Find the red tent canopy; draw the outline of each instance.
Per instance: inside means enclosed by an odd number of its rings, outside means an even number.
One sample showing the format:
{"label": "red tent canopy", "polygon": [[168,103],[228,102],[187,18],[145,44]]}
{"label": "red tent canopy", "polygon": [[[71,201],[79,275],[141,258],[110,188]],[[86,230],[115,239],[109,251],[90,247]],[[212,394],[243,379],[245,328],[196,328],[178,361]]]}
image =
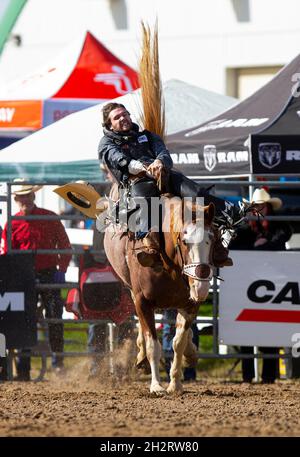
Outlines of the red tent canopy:
{"label": "red tent canopy", "polygon": [[138,76],[135,71],[115,56],[88,31],[84,37],[69,46],[51,63],[37,72],[26,77],[13,82],[6,86],[0,93],[0,130],[36,130],[57,120],[72,112],[118,97],[139,88]]}
{"label": "red tent canopy", "polygon": [[83,48],[75,67],[63,86],[51,98],[65,98],[106,99],[112,99],[118,97],[139,88],[138,77],[136,72],[115,56],[106,48],[89,32],[87,32]]}

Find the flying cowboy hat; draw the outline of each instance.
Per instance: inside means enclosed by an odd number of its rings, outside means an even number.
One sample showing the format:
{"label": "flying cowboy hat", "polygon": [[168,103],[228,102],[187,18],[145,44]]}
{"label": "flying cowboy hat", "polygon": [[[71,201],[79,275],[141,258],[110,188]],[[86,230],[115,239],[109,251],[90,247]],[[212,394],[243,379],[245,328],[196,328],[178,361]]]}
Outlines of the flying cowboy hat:
{"label": "flying cowboy hat", "polygon": [[93,187],[89,183],[82,181],[78,181],[76,182],[67,184],[56,188],[54,191],[64,199],[71,205],[80,211],[89,218],[96,219],[97,216],[107,208],[107,206],[100,196]]}

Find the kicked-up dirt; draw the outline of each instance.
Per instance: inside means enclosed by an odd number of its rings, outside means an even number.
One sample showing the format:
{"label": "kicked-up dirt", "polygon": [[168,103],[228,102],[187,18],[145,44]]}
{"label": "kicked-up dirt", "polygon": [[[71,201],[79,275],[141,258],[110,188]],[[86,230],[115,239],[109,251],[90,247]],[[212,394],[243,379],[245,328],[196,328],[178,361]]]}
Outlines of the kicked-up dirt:
{"label": "kicked-up dirt", "polygon": [[21,436],[50,436],[145,437],[159,437],[248,436],[300,436],[299,404],[300,392],[300,381],[278,381],[275,385],[249,384],[211,380],[199,381],[186,384],[184,394],[180,397],[165,395],[159,398],[149,394],[149,380],[137,380],[115,381],[107,377],[94,381],[88,381],[86,371],[82,369],[60,378],[55,376],[43,382],[5,382],[0,384],[0,436],[16,437]]}

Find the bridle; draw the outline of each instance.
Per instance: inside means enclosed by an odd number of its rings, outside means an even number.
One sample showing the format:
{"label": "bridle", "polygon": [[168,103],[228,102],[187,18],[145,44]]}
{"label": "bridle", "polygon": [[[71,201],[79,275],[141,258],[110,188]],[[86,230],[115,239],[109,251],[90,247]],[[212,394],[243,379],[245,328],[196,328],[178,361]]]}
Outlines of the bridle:
{"label": "bridle", "polygon": [[[211,265],[207,264],[195,263],[185,264],[180,243],[182,242],[180,238],[180,234],[178,233],[175,246],[175,249],[179,256],[181,263],[180,267],[182,274],[192,278],[199,281],[211,281],[213,274],[213,270]],[[210,238],[214,236],[212,231],[209,230],[208,233]]]}

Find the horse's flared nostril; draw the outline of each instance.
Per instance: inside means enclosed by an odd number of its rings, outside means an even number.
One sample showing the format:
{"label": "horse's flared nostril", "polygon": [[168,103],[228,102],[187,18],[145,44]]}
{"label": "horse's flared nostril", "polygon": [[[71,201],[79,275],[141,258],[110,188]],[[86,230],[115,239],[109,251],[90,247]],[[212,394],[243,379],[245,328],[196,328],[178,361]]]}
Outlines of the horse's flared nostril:
{"label": "horse's flared nostril", "polygon": [[207,264],[199,264],[201,265],[197,265],[195,269],[195,274],[197,278],[202,279],[206,279],[210,276],[210,272],[211,270],[209,265]]}

